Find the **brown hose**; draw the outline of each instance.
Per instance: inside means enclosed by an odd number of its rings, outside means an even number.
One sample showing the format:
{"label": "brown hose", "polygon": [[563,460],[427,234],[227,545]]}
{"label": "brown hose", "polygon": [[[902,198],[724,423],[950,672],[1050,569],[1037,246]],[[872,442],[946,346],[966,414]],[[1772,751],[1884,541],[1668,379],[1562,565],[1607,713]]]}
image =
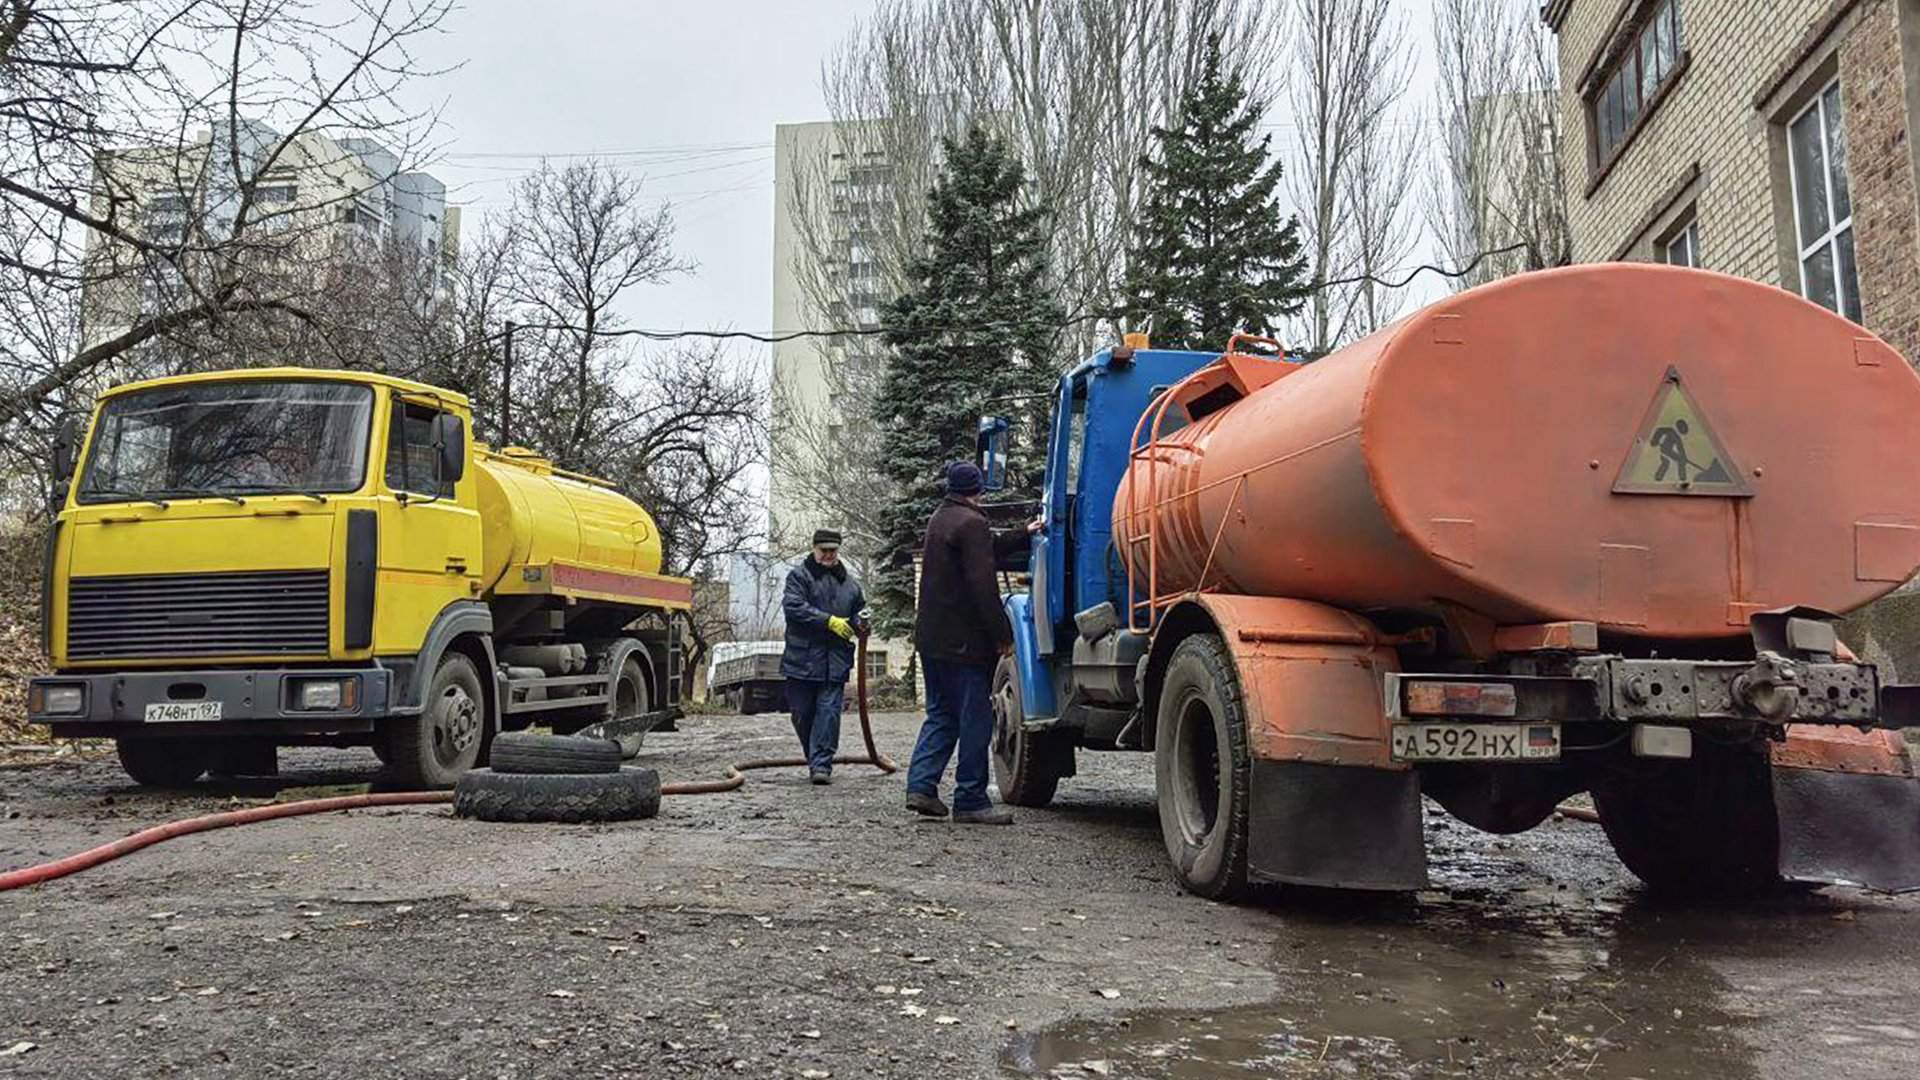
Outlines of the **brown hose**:
{"label": "brown hose", "polygon": [[[687,781],[662,784],[661,795],[689,795],[722,793],[740,788],[745,782],[746,771],[775,768],[802,767],[811,764],[805,757],[762,758],[729,764],[722,779],[702,781]],[[836,764],[871,764],[887,774],[899,771],[898,764],[879,752],[874,740],[869,711],[866,664],[867,633],[860,632],[856,654],[856,694],[862,735],[867,752],[865,756],[839,755],[833,759]]]}

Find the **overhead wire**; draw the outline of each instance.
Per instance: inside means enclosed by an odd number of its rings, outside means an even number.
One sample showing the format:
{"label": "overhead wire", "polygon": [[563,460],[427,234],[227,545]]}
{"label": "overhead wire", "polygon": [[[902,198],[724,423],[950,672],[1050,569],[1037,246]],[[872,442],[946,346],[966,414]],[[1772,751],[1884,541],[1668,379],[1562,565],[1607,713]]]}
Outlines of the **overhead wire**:
{"label": "overhead wire", "polygon": [[[609,338],[631,337],[660,342],[694,339],[705,340],[742,340],[765,344],[778,344],[795,340],[818,338],[872,337],[889,333],[886,328],[869,326],[816,329],[758,331],[694,329],[668,330],[636,328],[588,328],[566,323],[516,323],[469,342],[463,348],[485,345],[504,336],[524,330],[562,331]],[[1533,248],[1529,241],[1481,251],[1463,267],[1449,268],[1427,263],[1413,269],[1397,282],[1367,274],[1309,284],[1304,291],[1313,292],[1369,281],[1389,289],[1403,288],[1423,274],[1430,273],[1456,280],[1471,275],[1488,259]],[[1051,327],[1062,331],[1090,322],[1121,319],[1130,313],[1124,310],[1088,311],[1068,316]],[[1031,325],[1025,320],[1002,320],[962,325],[919,328],[921,333],[950,333]]]}

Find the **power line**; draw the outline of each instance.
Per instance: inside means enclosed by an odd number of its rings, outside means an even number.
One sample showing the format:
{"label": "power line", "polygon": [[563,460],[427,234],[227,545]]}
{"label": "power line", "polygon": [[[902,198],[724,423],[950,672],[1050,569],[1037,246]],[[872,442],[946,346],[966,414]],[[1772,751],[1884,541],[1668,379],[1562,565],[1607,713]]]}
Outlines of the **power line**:
{"label": "power line", "polygon": [[1389,282],[1373,275],[1360,275],[1347,278],[1330,280],[1311,287],[1311,291],[1367,282],[1371,282],[1389,289],[1404,288],[1420,275],[1429,272],[1452,279],[1459,279],[1470,276],[1486,259],[1525,250],[1530,251],[1534,249],[1531,241],[1522,241],[1505,247],[1481,251],[1465,266],[1457,269],[1448,269],[1432,264],[1424,264],[1410,271],[1406,277],[1397,282]]}
{"label": "power line", "polygon": [[[506,334],[523,330],[562,331],[611,338],[631,337],[660,342],[694,339],[705,340],[745,340],[765,344],[777,344],[800,339],[879,336],[889,332],[881,327],[853,327],[780,331],[709,330],[705,329],[665,330],[630,328],[611,329],[589,328],[563,323],[516,323],[512,328],[489,334],[467,345],[484,345]],[[1310,285],[1304,291],[1311,292],[1370,281],[1389,289],[1403,288],[1425,272],[1453,279],[1468,277],[1488,258],[1532,248],[1531,242],[1523,242],[1480,252],[1466,265],[1455,270],[1427,263],[1414,269],[1396,283],[1371,275],[1361,275]],[[1130,313],[1124,310],[1086,312],[1068,317],[1052,327],[1063,330],[1090,322],[1119,320]],[[972,330],[1025,326],[1026,320],[1003,320],[948,327],[917,328],[919,333],[956,333]]]}

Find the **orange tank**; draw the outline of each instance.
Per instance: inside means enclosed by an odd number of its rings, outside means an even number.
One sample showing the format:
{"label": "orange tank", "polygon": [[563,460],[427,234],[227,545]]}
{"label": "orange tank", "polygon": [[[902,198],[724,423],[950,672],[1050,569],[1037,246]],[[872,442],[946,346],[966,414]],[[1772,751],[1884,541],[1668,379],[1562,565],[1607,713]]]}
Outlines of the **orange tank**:
{"label": "orange tank", "polygon": [[1893,349],[1858,326],[1784,291],[1729,276],[1660,266],[1608,264],[1520,276],[1454,296],[1308,366],[1233,357],[1171,392],[1201,418],[1137,453],[1115,501],[1114,538],[1139,583],[1151,572],[1161,597],[1204,586],[1211,591],[1315,600],[1351,610],[1431,609],[1448,600],[1505,625],[1578,619],[1644,638],[1705,638],[1744,634],[1752,612],[1799,603],[1843,613],[1886,593],[1920,569],[1920,376]]}

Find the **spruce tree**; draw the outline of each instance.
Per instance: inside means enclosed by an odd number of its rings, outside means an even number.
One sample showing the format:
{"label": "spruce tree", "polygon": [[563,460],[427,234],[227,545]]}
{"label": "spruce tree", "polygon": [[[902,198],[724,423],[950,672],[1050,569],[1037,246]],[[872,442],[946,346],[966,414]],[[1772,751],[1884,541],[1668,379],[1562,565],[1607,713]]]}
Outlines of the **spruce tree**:
{"label": "spruce tree", "polygon": [[1028,203],[1023,166],[1004,141],[975,124],[961,140],[943,140],[943,168],[929,194],[926,253],[909,268],[910,288],[883,310],[882,327],[890,354],[873,413],[882,428],[885,472],[899,496],[885,516],[878,582],[869,584],[884,634],[901,636],[910,625],[915,602],[912,560],[926,523],[943,496],[946,464],[973,458],[978,419],[983,415],[1004,415],[1016,419],[1005,500],[1034,499],[1042,469],[1040,428],[1048,416],[1046,395],[1056,379],[1052,350],[1064,316],[1048,285],[1046,209]]}
{"label": "spruce tree", "polygon": [[1224,74],[1218,37],[1209,41],[1202,77],[1183,97],[1173,127],[1154,127],[1156,151],[1141,160],[1147,184],[1124,284],[1128,317],[1136,328],[1151,322],[1151,338],[1157,347],[1222,351],[1231,333],[1244,332],[1270,336],[1282,317],[1297,312],[1307,292],[1301,285],[1306,270],[1296,220],[1282,212],[1278,193],[1282,164],[1269,156],[1270,136],[1257,134],[1262,110],[1250,100],[1240,76]]}

